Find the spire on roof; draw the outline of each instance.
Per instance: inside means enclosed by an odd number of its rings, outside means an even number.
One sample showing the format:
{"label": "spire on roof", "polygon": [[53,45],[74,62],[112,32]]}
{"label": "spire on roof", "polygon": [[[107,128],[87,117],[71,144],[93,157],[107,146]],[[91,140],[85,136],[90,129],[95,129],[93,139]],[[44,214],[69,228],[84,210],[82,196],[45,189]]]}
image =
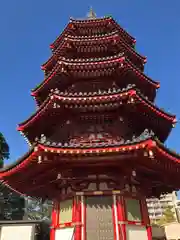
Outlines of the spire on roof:
{"label": "spire on roof", "polygon": [[91,6],[89,13],[87,14],[87,18],[90,19],[95,19],[96,18],[96,14],[93,10]]}

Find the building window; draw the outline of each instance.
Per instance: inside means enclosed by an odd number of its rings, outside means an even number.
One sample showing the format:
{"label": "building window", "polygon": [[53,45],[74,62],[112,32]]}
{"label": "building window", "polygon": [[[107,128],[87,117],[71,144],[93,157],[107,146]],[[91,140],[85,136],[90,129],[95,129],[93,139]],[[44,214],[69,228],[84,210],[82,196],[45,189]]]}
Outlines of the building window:
{"label": "building window", "polygon": [[142,221],[141,211],[140,207],[140,203],[139,200],[127,198],[125,200],[126,214],[128,222],[129,221],[138,221],[138,222]]}
{"label": "building window", "polygon": [[72,222],[72,210],[73,200],[71,199],[69,200],[67,200],[60,202],[60,210],[59,219],[59,223],[62,224],[69,222]]}

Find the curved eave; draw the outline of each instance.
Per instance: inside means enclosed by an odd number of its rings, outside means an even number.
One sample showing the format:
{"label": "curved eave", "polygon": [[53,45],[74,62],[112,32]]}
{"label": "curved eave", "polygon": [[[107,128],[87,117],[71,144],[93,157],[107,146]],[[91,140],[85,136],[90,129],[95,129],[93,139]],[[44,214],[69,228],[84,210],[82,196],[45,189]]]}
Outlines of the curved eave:
{"label": "curved eave", "polygon": [[127,64],[128,67],[135,73],[137,77],[139,77],[143,79],[145,79],[157,89],[160,87],[160,83],[157,81],[152,80],[151,78],[147,76],[141,71],[132,64],[131,61],[127,60],[129,59],[124,59]]}
{"label": "curved eave", "polygon": [[[98,102],[96,101],[102,102],[103,100],[108,101],[112,98],[111,97],[107,95],[102,96],[96,95],[98,96],[88,97],[70,97],[54,94],[50,96],[43,102],[43,103],[35,113],[31,115],[29,119],[19,124],[18,129],[20,131],[24,131],[25,128],[29,126],[29,124],[34,122],[37,118],[39,116],[43,116],[43,112],[44,114],[48,109],[48,108],[52,103],[56,101],[60,101],[62,103],[76,104],[78,102],[85,104],[90,101],[91,102]],[[118,97],[122,97],[129,94],[132,91],[133,87],[131,90],[125,91],[124,91],[121,93],[115,94],[111,96],[115,98]]]}
{"label": "curved eave", "polygon": [[72,28],[73,24],[77,25],[80,24],[80,25],[84,24],[90,26],[95,23],[98,25],[104,22],[110,22],[115,25],[118,30],[124,34],[126,38],[127,38],[133,43],[137,42],[136,41],[134,37],[133,37],[127,32],[111,17],[103,17],[105,18],[88,19],[79,20],[71,19],[67,26],[66,26],[64,30],[60,35],[50,46],[51,49],[55,49],[57,46],[62,40],[66,33]]}
{"label": "curved eave", "polygon": [[124,31],[124,27],[123,29],[112,17],[111,19],[112,23],[114,23],[118,30],[119,28],[120,32],[122,32],[127,36],[125,37],[129,38],[133,45],[134,44],[136,43],[136,39],[132,36],[125,30]]}
{"label": "curved eave", "polygon": [[175,152],[168,148],[161,142],[156,138],[155,141],[156,143],[157,144],[152,146],[155,147],[159,153],[160,154],[168,159],[173,161],[177,163],[180,163],[180,154],[179,154],[176,152]]}
{"label": "curved eave", "polygon": [[72,43],[75,42],[79,43],[84,42],[91,42],[93,41],[99,43],[97,42],[105,40],[107,41],[111,41],[117,34],[117,32],[113,32],[111,33],[105,34],[102,36],[97,36],[95,35],[91,37],[76,37],[72,35],[67,35],[69,36],[64,37],[61,43],[53,53],[53,54],[45,63],[41,65],[42,70],[45,70],[47,64],[52,61],[55,56],[59,53],[57,52],[61,52],[62,49],[66,47],[68,43]]}
{"label": "curved eave", "polygon": [[26,165],[33,156],[34,158],[35,152],[35,146],[32,146],[28,152],[24,154],[24,155],[14,162],[10,163],[12,164],[7,165],[0,169],[0,176],[3,176],[5,174],[6,176],[10,175],[19,170],[19,168]]}
{"label": "curved eave", "polygon": [[70,21],[66,26],[63,31],[56,39],[51,45],[50,43],[50,48],[54,50],[55,51],[58,46],[58,44],[60,44],[63,39],[66,35],[70,35],[69,34],[70,29],[73,29],[73,20],[71,19]]}
{"label": "curved eave", "polygon": [[88,97],[72,97],[62,96],[54,94],[47,98],[45,102],[41,105],[37,112],[32,115],[29,119],[19,125],[18,130],[22,132],[24,132],[26,128],[27,128],[36,121],[39,117],[42,118],[52,104],[57,101],[61,104],[68,104],[73,105],[77,104],[82,105],[95,104],[108,103],[121,101],[122,99],[126,98],[131,104],[139,102],[148,109],[149,109],[155,113],[159,117],[163,118],[168,121],[169,121],[171,125],[175,123],[176,123],[176,118],[175,116],[165,112],[146,99],[137,91],[133,89],[131,89],[125,91],[121,93],[109,95],[96,96]]}
{"label": "curved eave", "polygon": [[[0,169],[0,179],[8,182],[11,186],[11,182],[7,180],[15,175],[19,178],[24,178],[20,175],[24,173],[24,168],[31,167],[32,172],[32,161],[38,168],[38,165],[41,169],[41,164],[36,165],[39,161],[38,156],[44,152],[46,153],[48,152],[53,154],[57,154],[60,156],[72,157],[79,156],[83,157],[94,156],[101,156],[109,154],[125,154],[144,149],[148,153],[150,158],[157,157],[159,156],[153,156],[153,152],[155,149],[156,154],[159,153],[161,157],[158,158],[163,164],[164,160],[168,161],[175,166],[180,172],[180,155],[176,154],[172,152],[168,149],[156,139],[151,137],[138,143],[128,144],[118,146],[114,147],[107,147],[85,148],[63,148],[47,146],[42,144],[38,144],[32,148],[31,152],[25,155],[14,163],[4,168]],[[48,159],[42,158],[41,163],[48,161],[50,163]],[[171,171],[171,169],[168,170]]]}
{"label": "curved eave", "polygon": [[[130,152],[136,150],[142,149],[146,147],[150,143],[150,139],[134,144],[124,145],[113,147],[88,148],[62,148],[47,146],[42,144],[38,144],[31,149],[31,153],[28,153],[27,157],[25,154],[22,158],[21,158],[12,164],[4,168],[0,169],[0,179],[10,177],[21,172],[25,168],[29,165],[33,163],[37,163],[38,161],[38,157],[40,153],[45,152],[45,153],[50,152],[53,154],[58,154],[64,156],[80,156],[103,155],[109,153],[109,154]],[[39,166],[41,165],[40,163]]]}
{"label": "curved eave", "polygon": [[[131,69],[136,75],[142,79],[145,79],[156,88],[156,89],[160,87],[160,86],[159,82],[155,81],[148,77],[142,72],[128,61],[126,57],[125,56],[121,57],[114,56],[113,58],[110,58],[107,60],[95,62],[86,62],[86,59],[82,60],[82,62],[75,62],[77,61],[72,62],[71,59],[62,58],[62,61],[58,61],[58,62],[50,73],[48,77],[44,79],[44,81],[39,84],[36,88],[31,91],[31,95],[35,97],[38,95],[38,94],[49,81],[59,72],[65,74],[69,73],[64,71],[64,68],[71,67],[73,66],[73,69],[76,70],[80,69],[80,66],[83,71],[88,70],[95,70],[96,68],[98,69],[103,67],[106,65],[114,67],[118,62],[119,64],[119,68],[126,67]],[[124,62],[126,64],[121,64]]]}
{"label": "curved eave", "polygon": [[[136,41],[134,37],[132,36],[122,27],[111,17],[105,17],[103,18],[87,19],[78,20],[74,19],[70,19],[72,20],[70,21],[76,25],[82,25],[93,26],[95,22],[96,23],[101,23],[101,22],[105,24],[107,24],[109,22],[115,26],[117,30],[119,30],[124,36],[126,38],[133,43],[137,42]],[[98,24],[97,25],[98,27]]]}
{"label": "curved eave", "polygon": [[117,40],[119,45],[120,44],[128,51],[134,56],[135,56],[138,58],[145,64],[147,60],[146,57],[143,56],[138,53],[132,48],[128,46],[126,42],[122,39],[120,35],[117,34],[117,32],[111,32],[113,33],[102,36],[93,36],[93,38],[73,38],[73,36],[69,36],[65,37],[61,44],[60,44],[54,52],[52,56],[41,66],[42,70],[46,70],[46,69],[50,63],[51,63],[54,58],[57,58],[58,52],[62,52],[60,51],[65,48],[69,42],[70,43],[77,42],[79,45],[82,41],[83,43],[87,42],[87,44],[90,43],[95,42],[93,43],[97,42],[97,44],[100,42],[104,41],[105,43],[109,43],[110,41],[114,41],[115,44]]}
{"label": "curved eave", "polygon": [[158,115],[161,117],[162,117],[168,120],[169,121],[170,121],[174,124],[175,124],[177,120],[176,121],[176,116],[172,114],[168,113],[163,110],[159,108],[154,104],[150,101],[145,98],[142,94],[138,93],[138,91],[136,92],[134,92],[135,97],[143,104],[153,111]]}
{"label": "curved eave", "polygon": [[[99,66],[104,64],[115,63],[121,63],[124,59],[124,57],[123,56],[119,57],[115,56],[113,58],[109,57],[108,60],[105,60],[102,58],[101,58],[100,57],[98,62],[86,62],[86,59],[81,59],[82,62],[77,61],[73,62],[71,60],[73,59],[68,59],[64,57],[59,61],[57,63],[50,73],[48,77],[44,79],[44,81],[31,91],[31,95],[34,96],[36,96],[37,92],[47,83],[53,78],[53,76],[57,74],[58,70],[60,70],[62,67],[63,64],[63,67],[73,66],[75,65],[80,66],[80,65],[84,66],[91,67],[94,65],[99,65]],[[104,60],[100,60],[102,59]]]}
{"label": "curved eave", "polygon": [[50,47],[53,51],[56,47],[58,43],[59,44],[61,42],[68,32],[72,25],[72,24],[70,21],[66,26],[63,31],[56,39],[51,45],[50,43]]}

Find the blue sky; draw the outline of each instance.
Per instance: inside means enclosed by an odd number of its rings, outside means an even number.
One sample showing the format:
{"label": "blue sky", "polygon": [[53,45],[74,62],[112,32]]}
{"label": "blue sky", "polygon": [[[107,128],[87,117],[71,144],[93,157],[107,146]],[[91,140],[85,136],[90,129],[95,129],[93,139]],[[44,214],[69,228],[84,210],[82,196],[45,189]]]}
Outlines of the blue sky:
{"label": "blue sky", "polygon": [[[179,103],[180,83],[180,44],[180,13],[179,15],[180,4],[179,0],[170,1],[166,0],[114,0],[108,1],[96,0],[86,1],[78,0],[74,1],[52,0],[33,0],[29,1],[19,0],[14,1],[7,0],[1,2],[0,15],[0,29],[1,33],[0,42],[0,69],[1,103],[0,130],[5,136],[10,146],[10,152],[11,156],[9,161],[14,161],[29,149],[24,139],[16,130],[17,124],[28,118],[35,110],[35,105],[34,101],[30,95],[30,90],[43,80],[43,73],[40,69],[41,64],[45,62],[50,56],[49,44],[58,36],[68,22],[70,17],[85,17],[91,5],[95,9],[97,16],[112,15],[130,34],[137,38],[137,51],[143,55],[147,56],[148,61],[144,70],[152,79],[160,81],[161,87],[158,92],[156,103],[160,106],[171,112],[176,114],[178,120],[180,117],[180,107]],[[180,125],[178,122],[176,127],[172,132],[166,145],[180,153]]]}

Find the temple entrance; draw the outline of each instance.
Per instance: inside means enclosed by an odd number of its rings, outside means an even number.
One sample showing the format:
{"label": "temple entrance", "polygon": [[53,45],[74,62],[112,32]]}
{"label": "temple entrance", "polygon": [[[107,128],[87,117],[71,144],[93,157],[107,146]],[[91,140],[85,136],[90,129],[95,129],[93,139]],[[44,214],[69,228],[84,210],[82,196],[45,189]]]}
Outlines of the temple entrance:
{"label": "temple entrance", "polygon": [[106,195],[108,193],[95,191],[89,192],[82,192],[76,197],[59,202],[57,202],[54,209],[56,213],[55,221],[53,224],[55,227],[55,238],[52,240],[62,240],[60,239],[69,240],[71,239],[76,240],[115,240],[132,240],[136,239],[145,240],[151,240],[151,233],[146,202],[141,195],[133,196],[129,193],[120,194],[120,189]]}
{"label": "temple entrance", "polygon": [[86,201],[85,199],[86,205],[86,240],[96,240],[94,239],[101,240],[106,239],[110,240],[114,240],[114,233],[112,207],[113,203],[112,196],[89,196],[91,197],[86,197]]}

